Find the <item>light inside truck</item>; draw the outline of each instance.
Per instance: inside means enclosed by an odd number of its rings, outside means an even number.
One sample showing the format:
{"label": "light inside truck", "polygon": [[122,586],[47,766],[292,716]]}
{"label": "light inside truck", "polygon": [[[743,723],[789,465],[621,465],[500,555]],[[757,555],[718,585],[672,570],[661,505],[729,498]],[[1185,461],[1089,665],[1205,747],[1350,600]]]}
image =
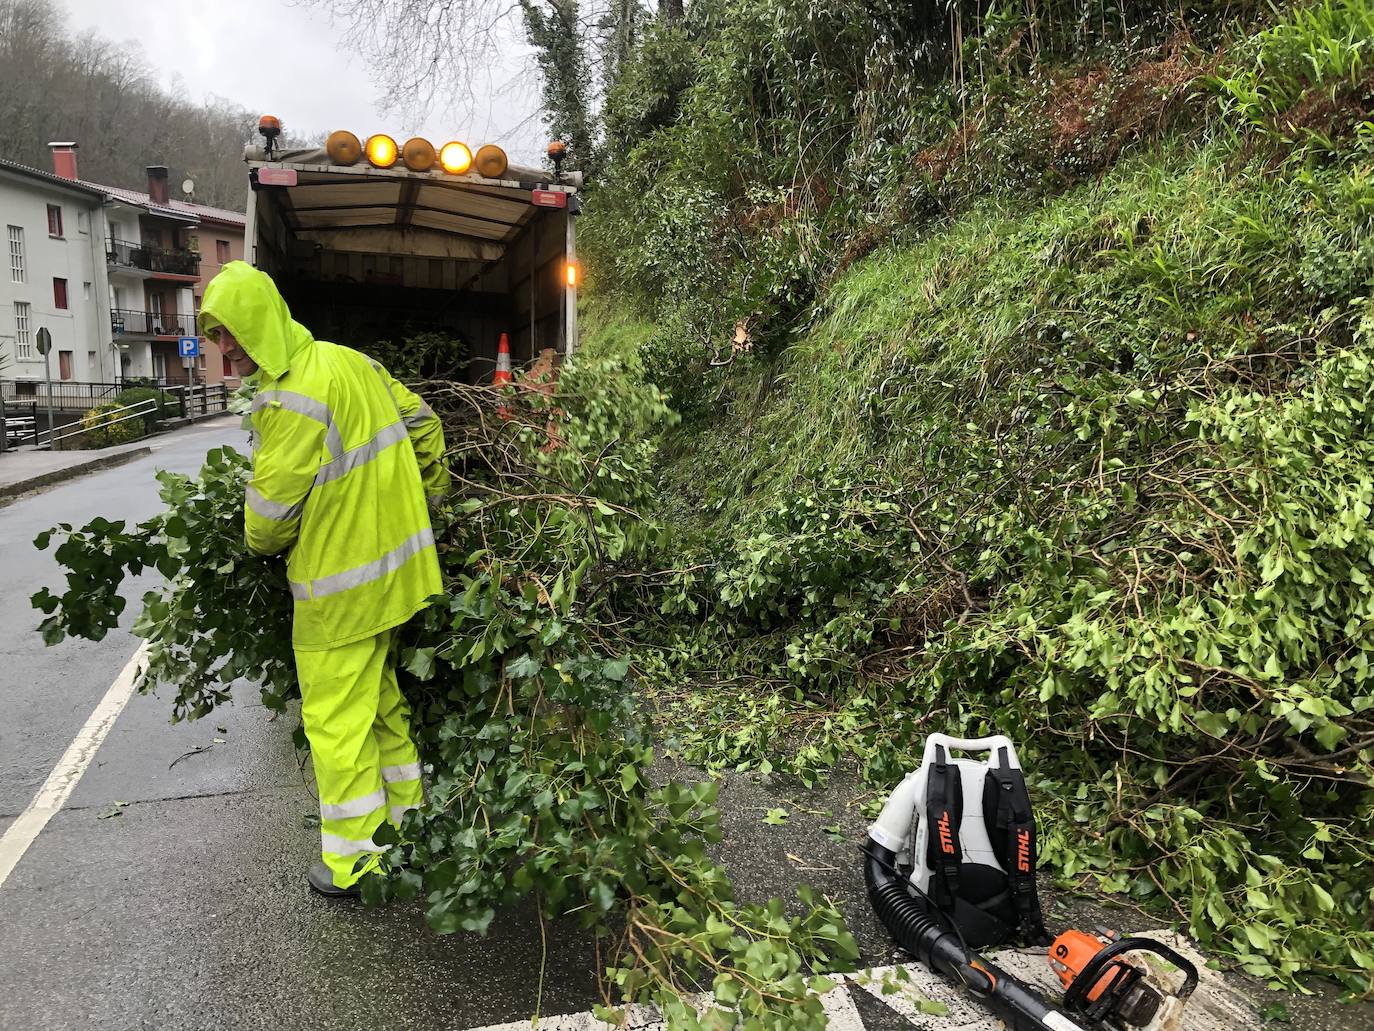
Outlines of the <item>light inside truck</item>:
{"label": "light inside truck", "polygon": [[423,138],[416,137],[407,141],[402,149],[402,159],[407,168],[419,172],[428,171],[435,163],[437,156],[434,146]]}
{"label": "light inside truck", "polygon": [[369,163],[378,168],[389,168],[396,162],[398,155],[398,148],[394,139],[384,134],[378,134],[370,137],[366,145],[366,152]]}
{"label": "light inside truck", "polygon": [[464,143],[457,141],[452,141],[445,144],[440,151],[439,156],[440,163],[445,171],[452,174],[466,174],[472,166],[472,153]]}
{"label": "light inside truck", "polygon": [[349,166],[355,163],[360,157],[362,153],[362,145],[357,136],[346,130],[337,130],[330,134],[326,142],[326,150],[331,162],[338,165]]}

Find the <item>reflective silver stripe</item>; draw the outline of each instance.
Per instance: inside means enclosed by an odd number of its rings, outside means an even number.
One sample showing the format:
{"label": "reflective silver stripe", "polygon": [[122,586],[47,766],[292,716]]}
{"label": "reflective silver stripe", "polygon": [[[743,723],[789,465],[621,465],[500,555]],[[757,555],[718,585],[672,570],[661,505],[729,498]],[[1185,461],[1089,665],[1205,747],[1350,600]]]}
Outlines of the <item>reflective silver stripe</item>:
{"label": "reflective silver stripe", "polygon": [[315,479],[317,485],[340,478],[357,467],[370,461],[382,451],[408,437],[406,427],[400,422],[395,422],[378,431],[371,440],[346,452],[320,467]]}
{"label": "reflective silver stripe", "polygon": [[399,568],[409,559],[434,543],[433,530],[427,527],[414,534],[400,545],[379,558],[366,564],[306,583],[290,582],[291,594],[298,600],[308,600],[338,593],[376,580]]}
{"label": "reflective silver stripe", "polygon": [[329,454],[336,459],[344,453],[344,448],[341,434],[337,425],[331,422],[329,425],[326,441],[326,447]]}
{"label": "reflective silver stripe", "polygon": [[405,417],[404,423],[407,428],[414,428],[435,417],[435,414],[428,404],[422,400],[419,409],[414,413]]}
{"label": "reflective silver stripe", "polygon": [[385,852],[385,848],[377,845],[370,839],[357,840],[326,833],[321,833],[321,846],[322,852],[342,855],[352,855],[360,853],[376,853]]}
{"label": "reflective silver stripe", "polygon": [[387,766],[382,768],[383,780],[388,783],[392,783],[417,780],[421,775],[421,765],[416,762],[397,766]]}
{"label": "reflective silver stripe", "polygon": [[384,788],[380,788],[370,794],[344,802],[331,804],[321,803],[320,808],[321,819],[345,819],[368,815],[377,809],[387,804],[387,796]]}
{"label": "reflective silver stripe", "polygon": [[328,426],[332,425],[332,413],[328,406],[322,402],[303,394],[291,391],[274,390],[260,392],[253,397],[252,410],[258,412],[270,406],[278,407],[299,414]]}
{"label": "reflective silver stripe", "polygon": [[249,507],[258,515],[264,518],[275,521],[285,521],[299,516],[305,503],[304,499],[293,505],[286,505],[269,499],[263,496],[257,489],[250,485],[246,492],[246,500]]}
{"label": "reflective silver stripe", "polygon": [[418,806],[408,806],[394,805],[389,808],[390,822],[399,825],[402,821],[406,813],[418,809]]}

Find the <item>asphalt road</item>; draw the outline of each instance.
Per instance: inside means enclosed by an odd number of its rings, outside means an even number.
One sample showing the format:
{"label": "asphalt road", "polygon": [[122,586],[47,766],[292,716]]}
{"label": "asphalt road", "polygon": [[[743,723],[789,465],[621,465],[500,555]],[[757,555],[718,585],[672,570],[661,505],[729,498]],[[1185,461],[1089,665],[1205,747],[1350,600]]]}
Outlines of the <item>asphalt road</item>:
{"label": "asphalt road", "polygon": [[[432,934],[417,903],[375,910],[313,897],[305,887],[305,869],[318,852],[318,833],[304,821],[318,811],[309,778],[299,770],[291,741],[296,715],[270,716],[251,685],[239,684],[233,703],[196,724],[169,725],[170,701],[136,694],[122,711],[75,791],[0,886],[0,1031],[83,1028],[120,1029],[464,1029],[549,1014],[581,1012],[597,1001],[593,944],[577,926],[547,927],[547,956],[531,910],[501,914],[488,937]],[[34,629],[40,618],[27,599],[40,588],[62,582],[53,556],[33,549],[33,536],[58,522],[82,523],[97,515],[138,521],[158,511],[156,469],[194,472],[210,447],[246,444],[235,419],[223,419],[157,439],[153,456],[29,496],[0,509],[0,813],[0,835],[29,803],[139,644],[127,631],[150,577],[128,586],[131,603],[120,628],[98,644],[71,640],[48,650]],[[810,791],[735,773],[722,778],[720,799],[727,839],[716,849],[744,901],[795,897],[795,886],[806,881],[839,904],[861,946],[865,966],[892,962],[893,947],[866,904],[857,848],[866,825],[855,803],[868,794],[856,777],[839,773],[826,787]],[[1289,998],[1295,1030],[1374,1029],[1374,1007]],[[1129,923],[1130,916],[1057,894],[1042,883],[1047,921],[1053,926]],[[870,1031],[913,1027],[880,1001],[857,995],[862,1024]],[[694,781],[701,771],[663,760],[657,774]],[[765,825],[762,816],[776,806],[791,813],[784,826]],[[537,989],[541,965],[547,972],[541,1003]]]}
{"label": "asphalt road", "polygon": [[[541,950],[538,924],[532,912],[505,914],[488,938],[432,935],[415,904],[376,910],[311,897],[303,878],[318,849],[318,832],[303,821],[317,811],[312,786],[298,768],[290,739],[295,716],[270,717],[250,685],[237,685],[234,704],[197,723],[171,726],[168,700],[136,695],[119,717],[67,804],[43,830],[0,889],[0,1029],[301,1028],[460,1028],[528,1017],[535,1009]],[[0,834],[27,805],[139,644],[127,631],[148,578],[133,586],[122,627],[97,644],[72,640],[48,649],[33,629],[41,617],[28,603],[33,591],[62,582],[54,559],[30,545],[35,534],[59,522],[81,523],[97,515],[138,520],[159,511],[155,470],[195,471],[210,447],[246,444],[236,419],[223,419],[158,439],[153,456],[24,498],[0,510],[0,714]],[[576,1012],[596,1002],[591,942],[576,928],[556,928],[550,939],[543,1013]]]}

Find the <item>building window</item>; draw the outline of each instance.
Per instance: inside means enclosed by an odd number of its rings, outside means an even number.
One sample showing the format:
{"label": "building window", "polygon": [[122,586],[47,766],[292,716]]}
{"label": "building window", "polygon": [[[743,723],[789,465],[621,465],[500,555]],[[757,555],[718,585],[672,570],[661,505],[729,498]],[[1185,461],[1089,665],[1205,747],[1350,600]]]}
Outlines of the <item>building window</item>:
{"label": "building window", "polygon": [[14,308],[16,335],[16,358],[21,359],[33,359],[34,355],[33,344],[30,329],[30,304],[23,302],[14,302]]}
{"label": "building window", "polygon": [[95,375],[97,360],[97,355],[95,351],[87,350],[87,373],[88,377]]}
{"label": "building window", "polygon": [[59,350],[59,378],[64,381],[73,379],[73,352],[69,350]]}
{"label": "building window", "polygon": [[83,299],[89,301],[92,296],[92,282],[83,282]]}
{"label": "building window", "polygon": [[216,240],[216,254],[217,262],[222,265],[230,262],[229,242],[224,240]]}
{"label": "building window", "polygon": [[222,373],[225,378],[230,378],[234,376],[233,368],[230,359],[226,356],[222,356]]}
{"label": "building window", "polygon": [[64,310],[69,309],[67,285],[67,280],[62,278],[54,278],[53,283],[54,305],[57,310]]}
{"label": "building window", "polygon": [[78,228],[80,233],[85,234],[89,234],[91,225],[89,212],[83,211],[78,211]]}
{"label": "building window", "polygon": [[23,227],[10,225],[8,229],[9,248],[11,263],[12,281],[16,283],[26,283]]}
{"label": "building window", "polygon": [[63,231],[62,210],[60,206],[56,205],[47,205],[48,232],[51,237],[63,237]]}

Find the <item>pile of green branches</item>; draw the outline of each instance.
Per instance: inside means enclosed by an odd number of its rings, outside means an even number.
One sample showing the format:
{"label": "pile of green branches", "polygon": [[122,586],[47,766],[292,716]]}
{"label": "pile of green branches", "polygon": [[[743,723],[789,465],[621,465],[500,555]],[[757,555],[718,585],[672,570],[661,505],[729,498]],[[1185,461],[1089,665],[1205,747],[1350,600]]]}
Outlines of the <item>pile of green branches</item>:
{"label": "pile of green branches", "polygon": [[[655,431],[672,418],[659,393],[614,366],[587,362],[552,382],[528,383],[512,395],[456,383],[426,382],[419,389],[445,420],[454,487],[435,523],[446,591],[400,632],[402,686],[414,710],[413,729],[430,781],[428,804],[408,815],[399,835],[383,827],[386,876],[363,881],[368,901],[424,896],[428,923],[439,933],[485,932],[498,911],[532,895],[546,917],[576,915],[602,940],[606,1002],[655,1001],[676,1028],[725,1028],[742,1016],[747,1027],[778,1029],[824,1026],[814,970],[857,959],[857,949],[833,905],[802,890],[801,915],[787,915],[780,900],[761,906],[735,903],[728,878],[706,853],[721,834],[712,785],[654,784],[653,749],[643,713],[625,682],[629,664],[616,633],[615,581],[631,557],[647,553],[660,531],[636,513],[646,496]],[[167,581],[144,597],[135,629],[150,645],[140,688],[171,687],[175,718],[199,718],[227,699],[231,682],[242,677],[259,683],[268,706],[283,708],[297,694],[290,643],[290,603],[280,558],[261,559],[246,553],[241,518],[249,460],[228,448],[212,451],[198,479],[161,473],[166,512],[134,527],[101,519],[39,536],[67,571],[67,590],[35,595],[49,643],[70,635],[98,639],[119,620],[123,577],[156,567]],[[699,1013],[689,996],[711,989],[716,1004]]]}

